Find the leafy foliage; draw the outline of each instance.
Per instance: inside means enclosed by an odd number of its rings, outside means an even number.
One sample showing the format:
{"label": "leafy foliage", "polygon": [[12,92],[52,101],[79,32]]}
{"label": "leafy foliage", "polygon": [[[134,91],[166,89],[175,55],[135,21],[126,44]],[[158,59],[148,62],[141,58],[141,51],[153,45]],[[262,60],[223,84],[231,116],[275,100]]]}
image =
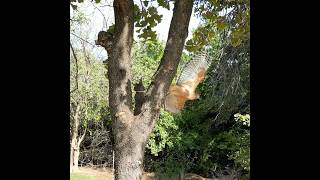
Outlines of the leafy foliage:
{"label": "leafy foliage", "polygon": [[[200,100],[187,102],[185,110],[180,114],[173,116],[169,114],[162,116],[158,121],[154,132],[150,137],[148,147],[150,150],[147,161],[152,167],[149,168],[160,173],[176,173],[180,171],[194,172],[208,176],[215,172],[224,170],[227,166],[241,170],[247,174],[250,170],[249,164],[250,160],[249,122],[250,116],[238,114],[240,112],[246,114],[250,112],[249,95],[249,66],[249,46],[248,41],[242,43],[236,47],[232,46],[225,38],[231,38],[220,32],[209,42],[208,50],[212,62],[211,66],[208,70],[205,81],[197,87],[201,95]],[[167,120],[162,122],[162,118]]]}
{"label": "leafy foliage", "polygon": [[88,19],[85,15],[84,13],[77,11],[78,12],[74,13],[70,20],[70,32],[75,32],[77,28],[77,27],[85,25],[88,25],[89,20]]}
{"label": "leafy foliage", "polygon": [[134,5],[135,15],[134,14],[135,26],[139,29],[135,32],[140,33],[142,30],[142,32],[138,37],[143,39],[146,40],[156,40],[156,32],[153,30],[151,29],[153,28],[159,23],[160,23],[162,19],[162,15],[159,15],[157,9],[149,4],[148,1],[143,1],[145,2],[143,6],[143,4],[141,4],[141,10],[140,7],[136,4]]}
{"label": "leafy foliage", "polygon": [[[133,48],[132,67],[132,76],[133,74],[132,80],[134,83],[138,83],[140,79],[141,77],[144,85],[149,85],[151,82],[153,74],[155,73],[160,62],[164,51],[164,42],[160,42],[159,40],[154,40],[156,41],[150,41],[142,42],[135,44]],[[183,53],[181,59],[180,63],[183,64],[187,62],[191,58],[185,53]],[[180,73],[181,69],[179,66],[178,70],[178,74]]]}
{"label": "leafy foliage", "polygon": [[158,41],[148,41],[144,43],[135,44],[133,48],[133,55],[132,59],[133,63],[132,70],[133,78],[132,78],[134,83],[137,83],[142,77],[144,85],[150,84],[153,75],[157,69],[157,68],[162,56],[164,48],[163,43],[162,43]]}
{"label": "leafy foliage", "polygon": [[[78,6],[77,4],[79,3],[83,3],[85,1],[83,0],[70,0],[70,6],[71,6],[73,10],[77,10]],[[94,2],[96,3],[100,3],[102,1],[100,0],[94,0]],[[90,0],[92,1],[93,1],[93,0]]]}
{"label": "leafy foliage", "polygon": [[173,142],[175,141],[172,136],[169,136],[169,134],[174,133],[178,128],[174,119],[172,115],[162,109],[160,113],[160,117],[152,133],[151,133],[149,141],[147,145],[147,148],[151,150],[151,154],[157,156],[159,152],[163,150],[166,146],[170,148],[171,147],[173,147]]}
{"label": "leafy foliage", "polygon": [[71,84],[70,88],[72,92],[70,100],[71,112],[73,112],[73,107],[76,105],[80,105],[81,109],[80,116],[82,126],[86,128],[88,121],[98,121],[102,119],[107,111],[107,80],[105,77],[105,69],[102,64],[93,58],[94,56],[90,54],[90,52],[85,53],[79,50],[75,50],[77,61],[72,55],[71,58],[70,65],[71,69],[70,80]]}
{"label": "leafy foliage", "polygon": [[196,51],[207,45],[212,39],[216,33],[216,31],[227,31],[230,35],[230,39],[227,39],[230,41],[231,45],[235,47],[240,45],[244,41],[248,40],[250,33],[250,0],[234,0],[230,1],[216,0],[211,0],[207,1],[201,0],[196,0],[195,3],[195,11],[198,17],[200,17],[204,22],[202,26],[198,27],[193,34],[192,38],[186,42],[186,49],[191,52]]}

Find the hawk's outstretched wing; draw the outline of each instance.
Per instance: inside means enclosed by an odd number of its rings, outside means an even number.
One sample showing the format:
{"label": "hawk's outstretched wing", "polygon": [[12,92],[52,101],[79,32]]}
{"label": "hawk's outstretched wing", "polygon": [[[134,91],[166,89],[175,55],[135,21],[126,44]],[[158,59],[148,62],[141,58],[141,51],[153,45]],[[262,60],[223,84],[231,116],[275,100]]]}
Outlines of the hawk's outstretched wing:
{"label": "hawk's outstretched wing", "polygon": [[195,78],[201,70],[202,70],[206,71],[210,64],[209,65],[207,52],[203,51],[193,56],[193,58],[187,63],[185,65],[182,69],[182,72],[177,81],[177,85],[182,85],[182,84],[191,80]]}
{"label": "hawk's outstretched wing", "polygon": [[170,86],[169,92],[165,100],[165,109],[171,112],[176,113],[182,110],[186,101],[189,100],[193,100],[199,98],[199,94],[195,92],[196,88],[200,82],[204,79],[207,68],[208,70],[209,64],[208,59],[209,59],[206,52],[200,52],[193,57],[184,67],[180,76],[177,81],[177,84],[175,85]]}

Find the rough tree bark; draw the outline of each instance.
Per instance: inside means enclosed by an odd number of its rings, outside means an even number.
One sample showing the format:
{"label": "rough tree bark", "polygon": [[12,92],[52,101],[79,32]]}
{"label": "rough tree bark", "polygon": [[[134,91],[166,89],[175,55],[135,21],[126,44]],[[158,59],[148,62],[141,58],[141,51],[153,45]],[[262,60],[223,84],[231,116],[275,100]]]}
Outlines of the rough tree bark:
{"label": "rough tree bark", "polygon": [[[142,164],[144,155],[145,145],[159,115],[161,106],[164,102],[165,96],[176,73],[186,38],[188,34],[188,28],[193,5],[193,0],[176,0],[169,31],[168,38],[162,59],[157,71],[152,82],[144,95],[143,102],[138,103],[134,114],[132,104],[131,79],[131,57],[130,57],[133,40],[134,21],[133,0],[114,0],[115,28],[111,51],[107,52],[109,57],[107,62],[109,85],[109,105],[111,109],[112,124],[115,147],[115,180],[136,180],[141,179],[143,168]],[[111,48],[107,44],[103,45],[98,41],[97,44],[101,44],[107,51]]]}

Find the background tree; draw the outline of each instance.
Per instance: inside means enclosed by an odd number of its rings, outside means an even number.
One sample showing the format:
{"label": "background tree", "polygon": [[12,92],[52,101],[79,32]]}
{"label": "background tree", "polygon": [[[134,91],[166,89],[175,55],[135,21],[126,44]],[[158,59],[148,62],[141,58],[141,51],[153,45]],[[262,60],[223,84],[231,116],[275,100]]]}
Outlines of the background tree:
{"label": "background tree", "polygon": [[70,64],[71,69],[70,80],[71,84],[70,89],[70,132],[71,137],[70,162],[70,166],[71,170],[78,168],[79,157],[80,153],[80,146],[85,136],[89,121],[100,121],[107,109],[107,104],[105,100],[107,96],[107,81],[104,76],[105,70],[91,52],[95,46],[86,39],[88,39],[89,31],[78,28],[88,26],[90,22],[83,13],[77,12],[70,18],[71,32],[70,53],[71,51]]}
{"label": "background tree", "polygon": [[70,109],[71,115],[70,120],[71,124],[71,159],[70,166],[72,166],[72,169],[77,169],[78,165],[79,153],[80,145],[86,133],[87,127],[89,121],[100,121],[104,115],[107,111],[107,104],[105,100],[107,98],[106,94],[107,88],[107,82],[104,76],[105,70],[100,64],[102,64],[91,57],[90,52],[84,53],[78,50],[73,49],[75,56],[72,56],[70,64],[71,68],[71,81],[75,84],[71,84]]}
{"label": "background tree", "polygon": [[82,144],[83,142],[87,143],[87,140],[94,135],[98,135],[92,130],[92,124],[98,124],[104,120],[108,113],[108,108],[106,100],[108,97],[107,91],[108,87],[108,83],[105,77],[106,71],[101,62],[102,61],[97,54],[98,49],[90,39],[92,24],[91,19],[84,13],[82,8],[79,8],[71,14],[70,19],[70,84],[71,82],[70,91],[70,146],[71,144],[70,153],[70,171],[78,169],[78,165],[80,158],[83,162],[85,152],[82,153],[83,148]]}

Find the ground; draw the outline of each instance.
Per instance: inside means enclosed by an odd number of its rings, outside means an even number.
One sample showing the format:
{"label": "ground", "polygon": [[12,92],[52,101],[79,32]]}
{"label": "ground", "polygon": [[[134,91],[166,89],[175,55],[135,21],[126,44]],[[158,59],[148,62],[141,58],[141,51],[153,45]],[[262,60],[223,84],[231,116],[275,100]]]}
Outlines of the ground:
{"label": "ground", "polygon": [[[114,172],[110,169],[104,168],[95,169],[90,167],[79,167],[79,170],[74,172],[70,174],[70,179],[73,180],[114,180],[113,173]],[[158,179],[165,180],[179,180],[180,178],[179,176],[171,177],[164,177],[162,176],[161,178],[157,177],[156,176],[154,173],[149,173],[145,172],[143,175],[142,180],[160,180]],[[210,180],[194,174],[186,174],[186,177],[185,175],[184,180]]]}
{"label": "ground", "polygon": [[70,179],[73,180],[113,180],[113,174],[112,170],[108,169],[95,169],[87,167],[79,167],[79,170],[74,172],[70,174]]}
{"label": "ground", "polygon": [[[79,167],[79,170],[74,172],[70,174],[70,179],[73,180],[113,180],[113,172],[111,169],[103,168],[96,169],[87,167]],[[144,173],[143,176],[144,180],[150,180],[154,179],[154,174],[152,173]]]}

